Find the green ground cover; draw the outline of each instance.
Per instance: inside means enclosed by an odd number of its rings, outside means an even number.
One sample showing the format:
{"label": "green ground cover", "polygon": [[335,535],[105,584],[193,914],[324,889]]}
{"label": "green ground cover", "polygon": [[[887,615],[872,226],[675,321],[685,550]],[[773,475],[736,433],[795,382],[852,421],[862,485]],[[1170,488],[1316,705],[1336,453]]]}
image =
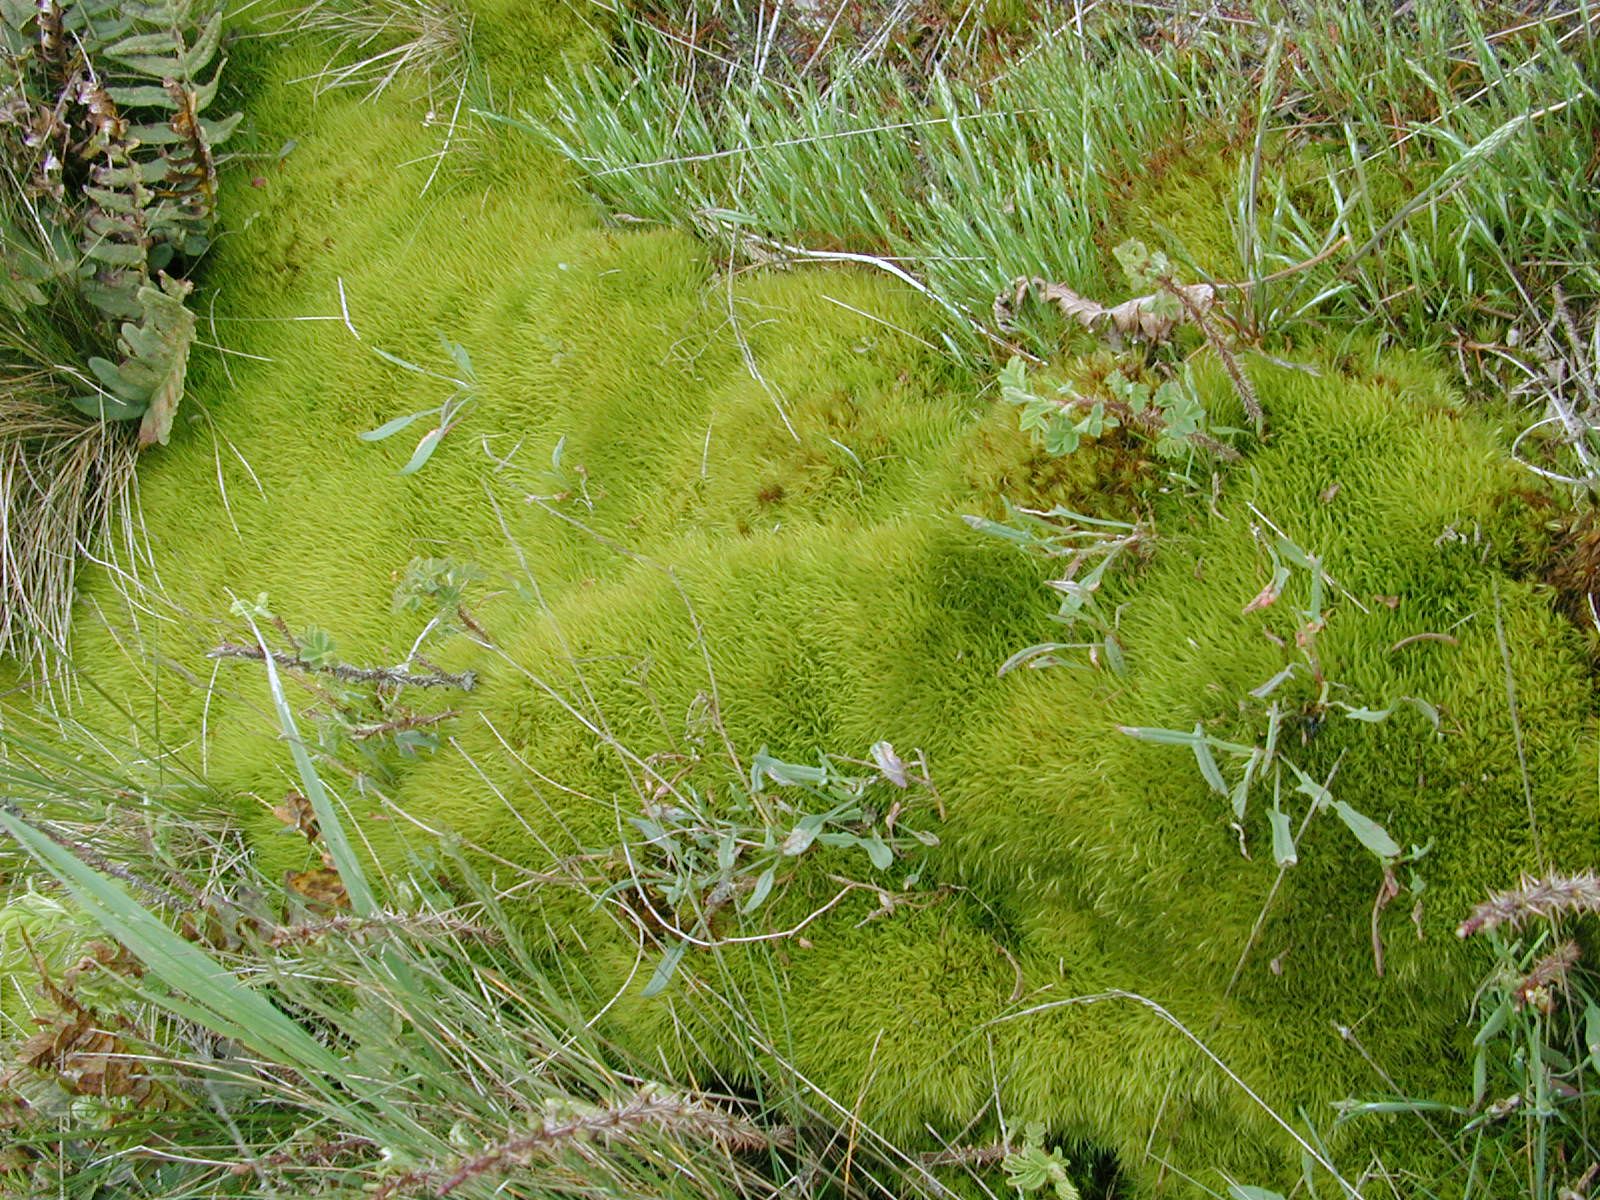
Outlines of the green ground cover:
{"label": "green ground cover", "polygon": [[[7,728],[123,767],[206,821],[225,811],[268,881],[319,867],[319,850],[273,812],[299,786],[259,660],[206,656],[253,636],[232,602],[261,596],[303,649],[328,631],[327,661],[474,675],[472,689],[413,689],[364,720],[411,720],[435,740],[409,752],[332,718],[341,688],[324,673],[286,669],[288,694],[367,870],[392,895],[460,847],[483,877],[518,891],[507,920],[622,1054],[674,1078],[758,1093],[797,1073],[878,1134],[917,1150],[991,1143],[1034,1121],[1083,1162],[1116,1163],[1115,1195],[1223,1194],[1230,1181],[1358,1195],[1364,1165],[1376,1161],[1399,1195],[1497,1195],[1469,1146],[1407,1114],[1334,1121],[1336,1101],[1372,1095],[1473,1104],[1471,1002],[1489,955],[1453,933],[1475,902],[1523,872],[1587,867],[1598,849],[1591,651],[1540,578],[1563,507],[1508,452],[1524,421],[1510,405],[1468,400],[1429,340],[1444,303],[1299,333],[1299,345],[1240,356],[1269,423],[1237,462],[1167,462],[1126,431],[1062,459],[1036,446],[993,386],[991,350],[894,277],[842,266],[730,270],[725,247],[671,228],[606,221],[568,158],[504,122],[474,126],[435,172],[443,101],[409,78],[372,97],[293,82],[324,64],[322,47],[242,35],[229,47],[245,152],[222,176],[223,230],[206,268],[202,338],[170,445],[141,459],[139,535],[80,576],[69,679],[7,696]],[[761,823],[737,806],[760,753],[804,765],[825,754],[864,760],[880,741],[923,763],[931,789],[874,782],[870,796],[938,844],[899,838],[885,870],[845,838],[789,859],[769,902],[745,918],[710,918],[667,978],[680,939],[625,886],[661,853],[644,820],[692,797],[706,818]],[[1003,517],[1005,500],[1148,529],[1093,602],[1114,619],[1113,647],[1048,670],[996,671],[1017,649],[1052,638],[1052,565],[962,520]],[[1232,181],[1184,153],[1176,167],[1084,212],[1064,279],[1111,297],[1110,244],[1173,230],[1193,263],[1227,274],[1228,226],[1195,204]],[[495,112],[551,111],[537,81],[566,61],[600,62],[614,27],[557,6],[481,5],[472,39]],[[1201,737],[1271,751],[1242,814],[1207,780]],[[358,436],[459,390],[468,403],[421,469],[401,474],[430,418],[375,444]],[[1194,386],[1215,427],[1249,424],[1220,358],[1190,332]],[[417,558],[472,565],[463,591],[443,605],[394,603]],[[1018,267],[928,272],[944,300],[973,313]],[[24,955],[8,942],[7,1036],[22,1028]],[[1108,353],[1070,333],[1065,371],[1104,372]],[[1062,326],[1040,319],[1017,335],[1035,353],[1062,342]],[[1418,352],[1385,344],[1381,324],[1417,331]],[[1374,821],[1398,844],[1386,863],[1372,849]],[[1311,810],[1321,785],[1353,815]],[[1217,747],[1228,791],[1245,761]],[[1298,834],[1294,865],[1273,849],[1284,828]],[[1346,1191],[1306,1155],[1341,1164]],[[640,216],[692,227],[665,204]],[[1259,602],[1288,555],[1281,595]]]}

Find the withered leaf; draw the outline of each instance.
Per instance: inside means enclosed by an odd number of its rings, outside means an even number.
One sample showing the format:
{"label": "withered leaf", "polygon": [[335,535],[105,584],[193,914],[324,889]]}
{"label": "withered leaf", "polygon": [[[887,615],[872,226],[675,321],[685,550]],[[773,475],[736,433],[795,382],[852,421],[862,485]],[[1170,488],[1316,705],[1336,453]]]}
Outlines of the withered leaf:
{"label": "withered leaf", "polygon": [[320,831],[314,810],[308,799],[298,791],[291,790],[286,794],[282,803],[272,809],[273,815],[286,825],[305,836],[309,841],[314,843],[320,838]]}
{"label": "withered leaf", "polygon": [[1053,304],[1069,319],[1092,331],[1115,338],[1136,337],[1152,341],[1166,341],[1174,329],[1190,320],[1193,313],[1204,314],[1215,304],[1215,288],[1205,284],[1182,285],[1131,299],[1109,307],[1081,295],[1064,284],[1037,278],[1019,277],[994,302],[993,311],[996,322],[1003,327],[1011,325],[1026,300],[1031,296],[1042,303]]}
{"label": "withered leaf", "polygon": [[0,1076],[0,1089],[9,1088],[22,1070],[29,1069],[50,1074],[59,1084],[74,1094],[142,1098],[151,1092],[154,1083],[140,1071],[120,1035],[101,1027],[93,1013],[83,1009],[57,1015],[53,1020],[38,1018],[43,1027],[20,1046],[11,1067]]}
{"label": "withered leaf", "polygon": [[285,885],[288,890],[303,898],[310,906],[330,909],[349,908],[349,899],[344,886],[337,871],[329,868],[318,868],[300,872],[286,872]]}
{"label": "withered leaf", "polygon": [[144,973],[143,964],[120,943],[97,940],[88,944],[82,957],[63,973],[63,984],[69,991],[75,986],[79,978],[85,974],[103,970],[119,975],[137,977]]}

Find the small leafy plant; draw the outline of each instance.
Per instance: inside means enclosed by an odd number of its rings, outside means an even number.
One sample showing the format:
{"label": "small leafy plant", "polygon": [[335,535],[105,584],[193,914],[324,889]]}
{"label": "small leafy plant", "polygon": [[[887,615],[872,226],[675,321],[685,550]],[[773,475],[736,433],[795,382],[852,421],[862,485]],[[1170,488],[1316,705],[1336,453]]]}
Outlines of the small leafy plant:
{"label": "small leafy plant", "polygon": [[452,385],[455,389],[437,407],[420,410],[397,417],[371,430],[358,435],[362,441],[378,442],[400,433],[422,418],[431,417],[434,423],[417,443],[410,458],[399,470],[400,475],[417,473],[430,459],[443,439],[461,420],[476,397],[478,384],[470,356],[464,346],[439,334],[439,341],[461,374],[457,376],[439,374],[375,346],[370,349],[383,360],[417,375]]}
{"label": "small leafy plant", "polygon": [[[1069,385],[1058,388],[1055,397],[1037,397],[1026,388],[1024,363],[1015,355],[1000,376],[1004,398],[1022,406],[1022,428],[1033,431],[1051,454],[1072,453],[1084,437],[1098,438],[1107,430],[1123,426],[1148,438],[1163,458],[1179,458],[1195,447],[1221,459],[1237,459],[1237,451],[1212,435],[1187,366],[1154,388],[1117,370],[1105,381],[1109,396],[1083,395]],[[1056,305],[1068,319],[1106,337],[1115,347],[1130,339],[1157,346],[1167,343],[1178,327],[1192,323],[1218,355],[1258,433],[1265,428],[1259,399],[1228,341],[1220,335],[1211,316],[1218,290],[1209,284],[1180,284],[1168,256],[1135,239],[1118,244],[1113,254],[1133,289],[1146,293],[1112,307],[1103,306],[1058,283],[1025,279],[1015,281],[1012,295],[995,301],[996,320],[1006,326],[1029,294]]]}
{"label": "small leafy plant", "polygon": [[466,628],[487,641],[488,635],[466,606],[468,595],[484,578],[480,569],[473,563],[449,557],[416,557],[411,560],[397,582],[393,600],[395,611],[420,614],[428,618],[430,631],[439,629]]}
{"label": "small leafy plant", "polygon": [[[236,601],[233,611],[251,624],[255,635],[249,644],[225,642],[210,653],[210,657],[270,661],[277,667],[296,674],[315,698],[307,713],[317,749],[329,760],[343,764],[359,784],[366,777],[385,783],[393,783],[392,755],[408,758],[435,750],[439,744],[438,727],[458,715],[457,710],[422,711],[401,702],[406,688],[451,688],[468,691],[475,680],[469,671],[453,675],[427,667],[415,670],[410,661],[391,667],[361,667],[341,660],[334,635],[313,623],[297,634],[270,606],[264,593],[252,601]],[[268,641],[262,627],[276,633],[275,645]],[[418,643],[439,627],[431,622]]]}
{"label": "small leafy plant", "polygon": [[1038,1122],[1026,1126],[1022,1147],[1007,1154],[1001,1164],[1009,1183],[1023,1195],[1050,1189],[1057,1200],[1079,1200],[1081,1194],[1068,1173],[1070,1161],[1064,1157],[1059,1147],[1046,1151],[1044,1147],[1044,1126]]}
{"label": "small leafy plant", "polygon": [[1044,511],[1021,508],[1006,500],[1007,522],[997,522],[980,516],[966,515],[963,519],[977,531],[1006,540],[1026,552],[1066,561],[1065,570],[1048,585],[1062,596],[1058,612],[1051,618],[1072,630],[1084,625],[1096,635],[1093,641],[1047,642],[1027,647],[1008,658],[998,670],[1001,676],[1020,666],[1039,668],[1058,665],[1075,665],[1073,659],[1058,657],[1063,651],[1086,651],[1091,665],[1122,674],[1125,670],[1123,651],[1116,634],[1116,615],[1107,616],[1095,602],[1107,570],[1125,554],[1143,555],[1152,536],[1145,525],[1085,516],[1060,506]]}
{"label": "small leafy plant", "polygon": [[[1299,658],[1249,692],[1246,711],[1265,724],[1263,736],[1251,745],[1211,735],[1198,720],[1192,730],[1123,726],[1120,732],[1145,742],[1189,748],[1207,788],[1228,802],[1241,853],[1249,857],[1245,823],[1252,789],[1265,790],[1271,796],[1268,817],[1273,861],[1281,872],[1298,865],[1300,845],[1314,817],[1331,812],[1378,862],[1383,874],[1373,912],[1374,967],[1381,976],[1384,956],[1377,932],[1377,915],[1401,893],[1395,868],[1422,860],[1428,848],[1414,845],[1406,852],[1382,825],[1332,793],[1333,772],[1320,781],[1291,756],[1283,738],[1288,712],[1274,693],[1292,680],[1305,675],[1314,687],[1314,698],[1297,715],[1307,741],[1332,712],[1365,724],[1383,723],[1407,707],[1421,713],[1437,735],[1441,719],[1432,705],[1416,697],[1402,697],[1379,709],[1335,699],[1316,644],[1329,616],[1325,606],[1328,590],[1338,587],[1317,556],[1302,549],[1274,527],[1270,536],[1257,527],[1258,538],[1273,568],[1268,584],[1242,609],[1247,615],[1278,604],[1297,570],[1309,577],[1305,607],[1294,610],[1297,621],[1294,643]],[[1407,887],[1420,905],[1424,882],[1413,869]],[[1288,803],[1302,796],[1305,806],[1297,825]]]}
{"label": "small leafy plant", "polygon": [[1237,452],[1215,435],[1232,431],[1211,428],[1188,369],[1151,387],[1149,383],[1114,369],[1104,380],[1104,394],[1086,394],[1070,383],[1058,386],[1051,395],[1040,395],[1031,389],[1026,365],[1019,356],[1013,356],[999,376],[1002,399],[1020,408],[1019,426],[1050,454],[1059,456],[1074,453],[1086,439],[1097,439],[1121,427],[1149,442],[1158,456],[1174,461],[1198,451],[1227,461],[1238,458]]}
{"label": "small leafy plant", "polygon": [[[919,775],[885,742],[878,742],[865,762],[821,755],[816,766],[781,761],[762,750],[754,756],[747,782],[713,793],[688,782],[695,760],[681,761],[681,756],[658,756],[652,772],[658,781],[641,814],[627,818],[637,838],[626,838],[620,849],[628,875],[603,894],[624,897],[642,921],[656,928],[668,945],[643,992],[648,997],[663,992],[690,946],[712,947],[723,939],[724,917],[751,918],[792,876],[797,861],[818,846],[860,851],[874,873],[890,872],[899,858],[916,847],[937,846],[937,834],[905,824],[906,796],[913,784],[932,792],[924,762]],[[833,907],[849,893],[864,889],[877,895],[882,916],[904,902],[888,887],[835,878],[841,890],[813,916]],[[733,938],[760,941],[797,934],[809,917],[788,931]],[[901,890],[918,884],[921,871],[913,869],[900,881]],[[672,763],[678,768],[670,778],[665,772]]]}

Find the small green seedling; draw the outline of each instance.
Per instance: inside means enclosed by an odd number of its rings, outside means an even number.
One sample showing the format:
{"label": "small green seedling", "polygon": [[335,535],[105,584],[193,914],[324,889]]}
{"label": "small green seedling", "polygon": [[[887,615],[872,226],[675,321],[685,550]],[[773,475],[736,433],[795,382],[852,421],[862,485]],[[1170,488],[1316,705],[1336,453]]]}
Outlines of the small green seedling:
{"label": "small green seedling", "polygon": [[1067,560],[1063,574],[1048,585],[1063,597],[1052,619],[1070,628],[1085,625],[1096,635],[1093,641],[1047,642],[1027,647],[1008,658],[997,671],[1002,676],[1021,666],[1037,668],[1059,665],[1079,665],[1071,659],[1058,657],[1063,651],[1086,651],[1091,665],[1122,674],[1126,668],[1122,648],[1116,634],[1116,613],[1109,616],[1094,604],[1108,568],[1126,553],[1143,554],[1150,539],[1149,529],[1143,525],[1086,516],[1060,506],[1045,511],[1022,508],[1006,501],[1007,522],[998,522],[979,516],[967,515],[963,518],[974,530],[1006,540],[1025,552]]}
{"label": "small green seedling", "polygon": [[445,436],[457,425],[476,396],[478,384],[469,354],[464,347],[440,334],[439,340],[459,371],[460,377],[436,373],[377,347],[371,347],[374,353],[385,361],[418,375],[452,385],[455,389],[438,407],[419,410],[393,419],[374,429],[357,435],[364,441],[379,442],[399,433],[424,417],[432,417],[435,423],[420,439],[408,461],[398,472],[402,475],[414,474],[428,462]]}
{"label": "small green seedling", "polygon": [[1149,443],[1159,457],[1169,460],[1183,459],[1196,451],[1218,458],[1237,457],[1231,448],[1213,436],[1234,431],[1210,428],[1207,415],[1187,367],[1153,387],[1147,381],[1131,378],[1120,369],[1112,371],[1104,381],[1107,395],[1088,395],[1067,384],[1056,387],[1052,394],[1040,395],[1031,389],[1024,360],[1014,355],[999,375],[1002,399],[1020,409],[1018,425],[1051,455],[1066,456],[1078,450],[1085,439],[1095,439],[1122,427]]}
{"label": "small green seedling", "polygon": [[[722,913],[749,919],[793,876],[794,862],[820,846],[861,852],[878,875],[894,870],[896,861],[917,847],[938,846],[939,838],[931,831],[911,827],[905,819],[905,794],[915,783],[931,791],[925,768],[917,776],[886,741],[873,745],[870,761],[819,756],[818,766],[782,761],[761,750],[754,756],[747,782],[717,792],[692,786],[689,775],[694,760],[665,777],[665,759],[652,770],[659,780],[641,815],[626,818],[636,838],[625,836],[621,850],[630,873],[604,894],[635,898],[653,919],[668,926],[669,942],[643,992],[647,998],[666,989],[690,945],[712,946],[720,940],[712,925]],[[914,887],[921,872],[914,869],[896,884],[871,884],[885,912],[893,908],[889,891]],[[755,934],[739,940],[761,940],[773,934]],[[873,768],[869,774],[852,770],[851,766]]]}
{"label": "small green seedling", "polygon": [[1025,1129],[1023,1147],[1006,1155],[1001,1164],[1010,1184],[1021,1194],[1029,1194],[1049,1188],[1057,1200],[1080,1200],[1080,1193],[1068,1173],[1069,1162],[1058,1147],[1047,1152],[1044,1148],[1044,1126],[1034,1122]]}
{"label": "small green seedling", "polygon": [[[1282,872],[1297,865],[1305,833],[1317,814],[1332,813],[1363,848],[1377,860],[1382,876],[1374,908],[1374,930],[1378,914],[1401,893],[1395,869],[1421,860],[1429,850],[1427,845],[1404,850],[1384,826],[1331,792],[1337,765],[1320,781],[1289,755],[1283,734],[1297,715],[1303,741],[1309,740],[1331,712],[1367,725],[1378,725],[1409,709],[1421,714],[1438,737],[1441,717],[1431,703],[1406,695],[1381,708],[1349,703],[1332,698],[1336,685],[1327,678],[1316,643],[1330,616],[1326,606],[1329,591],[1344,591],[1324,568],[1321,560],[1272,527],[1274,537],[1259,537],[1272,569],[1268,583],[1242,609],[1246,615],[1277,606],[1299,571],[1309,576],[1304,604],[1293,609],[1297,624],[1293,644],[1300,657],[1248,692],[1241,711],[1247,716],[1253,708],[1261,721],[1262,735],[1249,745],[1210,734],[1200,720],[1189,730],[1154,727],[1119,726],[1121,733],[1151,743],[1189,748],[1201,777],[1211,792],[1228,802],[1241,853],[1250,858],[1245,825],[1252,789],[1271,795],[1267,814],[1273,862]],[[1307,678],[1315,698],[1303,707],[1287,705],[1276,693],[1296,678]],[[1413,868],[1407,889],[1419,902],[1425,883]],[[1377,972],[1382,975],[1382,945],[1374,932],[1374,955]],[[1296,824],[1290,805],[1300,796],[1305,808]]]}

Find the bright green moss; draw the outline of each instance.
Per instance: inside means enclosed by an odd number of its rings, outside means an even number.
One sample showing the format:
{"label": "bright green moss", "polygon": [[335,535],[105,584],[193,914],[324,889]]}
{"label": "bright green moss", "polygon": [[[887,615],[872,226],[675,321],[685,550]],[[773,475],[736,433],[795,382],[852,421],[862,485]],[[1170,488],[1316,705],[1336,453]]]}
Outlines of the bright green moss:
{"label": "bright green moss", "polygon": [[[1061,464],[1043,459],[927,344],[935,317],[877,278],[818,272],[741,276],[732,289],[684,236],[601,228],[554,163],[517,139],[490,138],[423,197],[435,136],[400,95],[367,104],[284,85],[309,60],[279,48],[251,51],[251,118],[260,147],[299,143],[278,165],[233,171],[223,199],[230,226],[212,266],[217,338],[246,357],[203,358],[171,448],[149,455],[140,480],[150,543],[137,628],[103,573],[87,583],[75,651],[86,672],[144,720],[159,657],[162,738],[231,797],[273,871],[304,867],[308,852],[268,811],[291,784],[254,666],[204,660],[208,647],[239,632],[228,598],[265,591],[290,625],[322,624],[353,661],[398,662],[420,626],[389,603],[395,575],[417,554],[472,559],[489,581],[475,608],[496,649],[454,643],[432,657],[481,675],[444,750],[396,764],[388,794],[342,792],[375,863],[429,853],[433,829],[450,829],[487,854],[535,867],[612,844],[637,804],[635,756],[685,750],[697,697],[715,683],[728,736],[741,755],[861,754],[876,739],[925,750],[949,815],[927,869],[925,906],[862,924],[874,901],[853,896],[797,942],[693,956],[662,999],[638,996],[654,955],[582,894],[554,887],[527,900],[529,919],[549,926],[552,962],[610,1010],[619,1039],[688,1068],[740,1069],[735,1039],[765,1041],[774,1070],[796,1068],[889,1136],[956,1135],[999,1089],[1010,1123],[1033,1120],[1118,1154],[1136,1191],[1158,1177],[1146,1145],[1193,1177],[1285,1181],[1299,1159],[1281,1132],[1167,1023],[1128,1000],[998,1018],[1078,994],[1125,988],[1161,1001],[1273,1104],[1330,1126],[1330,1102],[1379,1085],[1330,1023],[1348,1024],[1403,1089],[1452,1096],[1465,1085],[1457,1030],[1480,959],[1449,934],[1469,902],[1537,862],[1505,695],[1507,663],[1518,690],[1528,785],[1546,858],[1576,866],[1594,857],[1592,695],[1579,644],[1538,589],[1502,568],[1535,520],[1493,429],[1458,409],[1427,363],[1358,349],[1297,371],[1250,362],[1272,432],[1208,497],[1159,492],[1135,447],[1109,443]],[[1315,821],[1231,993],[1228,984],[1273,880],[1262,799],[1246,817],[1249,860],[1186,750],[1128,739],[1118,723],[1261,735],[1246,695],[1294,657],[1291,602],[1244,615],[1271,570],[1253,530],[1266,517],[1319,556],[1344,588],[1317,643],[1337,698],[1375,706],[1420,696],[1442,712],[1441,737],[1409,710],[1378,727],[1329,716],[1313,734],[1300,681],[1283,689],[1296,756],[1405,844],[1430,842],[1419,942],[1407,897],[1380,917],[1388,972],[1376,978],[1368,927],[1379,867],[1331,815]],[[1127,677],[1067,669],[994,675],[1007,654],[1053,634],[1044,567],[966,529],[959,514],[997,511],[1000,495],[1127,517],[1139,488],[1157,528],[1153,559],[1107,585],[1130,667]],[[468,348],[478,381],[476,403],[420,474],[398,476],[414,436],[367,446],[356,435],[449,391],[380,360],[372,347],[445,372],[440,333]],[[483,5],[477,41],[491,72],[551,63],[567,17]],[[1372,1125],[1331,1136],[1356,1161],[1369,1140],[1398,1168],[1433,1169],[1408,1129]],[[826,871],[864,872],[861,862],[819,856],[771,913],[792,922],[832,895]],[[86,692],[84,721],[121,731],[126,719]],[[710,744],[694,780],[716,789],[730,770]],[[1221,371],[1201,368],[1218,414],[1232,406]],[[733,321],[764,378],[747,371]],[[341,322],[340,283],[359,340]]]}

